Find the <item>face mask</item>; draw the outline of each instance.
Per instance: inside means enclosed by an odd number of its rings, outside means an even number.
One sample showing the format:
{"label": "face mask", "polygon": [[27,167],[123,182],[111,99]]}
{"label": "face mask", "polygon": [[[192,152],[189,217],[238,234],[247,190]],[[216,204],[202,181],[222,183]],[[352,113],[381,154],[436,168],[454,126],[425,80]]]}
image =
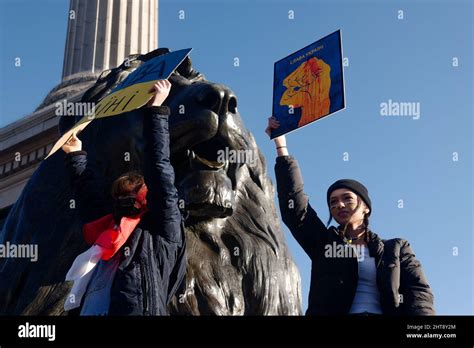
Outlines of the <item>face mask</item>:
{"label": "face mask", "polygon": [[114,205],[114,210],[113,214],[115,219],[118,221],[124,216],[132,216],[136,215],[140,213],[140,208],[137,208],[135,205],[136,200],[135,196],[128,196],[126,197],[120,197],[115,200]]}

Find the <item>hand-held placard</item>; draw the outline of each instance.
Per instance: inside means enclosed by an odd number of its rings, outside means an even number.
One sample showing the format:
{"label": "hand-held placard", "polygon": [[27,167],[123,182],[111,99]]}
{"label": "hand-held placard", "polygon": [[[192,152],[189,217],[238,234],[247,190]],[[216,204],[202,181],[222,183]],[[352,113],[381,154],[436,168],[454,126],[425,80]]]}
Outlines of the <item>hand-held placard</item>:
{"label": "hand-held placard", "polygon": [[335,113],[345,108],[345,100],[342,56],[343,58],[341,31],[339,30],[274,63],[273,103],[272,114],[279,123],[279,127],[271,130],[270,138],[272,139],[303,127],[313,122]]}
{"label": "hand-held placard", "polygon": [[63,134],[53,147],[45,159],[51,156],[65,144],[71,138],[73,134],[81,131],[89,125],[94,119],[118,115],[141,107],[146,104],[152,99],[153,95],[154,86],[157,80],[166,80],[189,54],[192,48],[172,52],[150,59],[135,70],[107,96],[100,100],[91,113],[85,116],[69,130]]}

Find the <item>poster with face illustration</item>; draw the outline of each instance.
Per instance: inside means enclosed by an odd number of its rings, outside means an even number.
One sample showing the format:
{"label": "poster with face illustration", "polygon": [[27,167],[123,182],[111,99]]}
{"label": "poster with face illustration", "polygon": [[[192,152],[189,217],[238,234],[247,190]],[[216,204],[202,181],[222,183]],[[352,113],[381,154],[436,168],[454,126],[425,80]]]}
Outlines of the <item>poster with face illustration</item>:
{"label": "poster with face illustration", "polygon": [[345,108],[341,31],[339,30],[276,62],[274,66],[273,115],[280,123],[280,127],[272,132],[271,137],[272,139],[302,127]]}

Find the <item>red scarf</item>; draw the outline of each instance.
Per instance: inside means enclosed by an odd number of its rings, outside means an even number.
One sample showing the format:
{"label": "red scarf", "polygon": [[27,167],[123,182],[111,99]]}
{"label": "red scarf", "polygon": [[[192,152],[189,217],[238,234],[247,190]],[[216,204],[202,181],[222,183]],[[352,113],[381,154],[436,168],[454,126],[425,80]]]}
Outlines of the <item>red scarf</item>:
{"label": "red scarf", "polygon": [[114,256],[115,254],[127,240],[135,229],[146,210],[146,200],[147,188],[144,183],[136,196],[136,203],[139,203],[140,212],[136,215],[128,217],[126,216],[122,217],[118,226],[113,218],[113,214],[109,214],[89,223],[85,224],[83,228],[83,235],[86,242],[90,245],[96,244],[103,248],[102,260],[108,260]]}

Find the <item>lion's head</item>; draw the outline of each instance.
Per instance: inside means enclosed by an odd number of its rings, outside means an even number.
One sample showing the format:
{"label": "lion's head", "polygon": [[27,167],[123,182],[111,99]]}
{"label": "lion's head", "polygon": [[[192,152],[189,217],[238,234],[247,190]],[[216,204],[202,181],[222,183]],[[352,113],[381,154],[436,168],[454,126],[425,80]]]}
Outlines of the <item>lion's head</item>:
{"label": "lion's head", "polygon": [[[176,175],[175,184],[179,190],[181,207],[187,216],[186,229],[188,263],[186,279],[170,306],[171,314],[219,314],[224,315],[255,314],[301,314],[300,275],[290,255],[278,221],[273,199],[273,187],[266,173],[265,161],[258,149],[251,133],[244,127],[237,108],[237,97],[229,88],[206,80],[203,75],[193,69],[190,59],[186,59],[171,77],[172,89],[166,103],[170,107],[171,159]],[[63,280],[68,268],[77,254],[86,247],[81,239],[80,224],[74,211],[68,207],[72,195],[63,166],[63,154],[59,152],[41,164],[10,213],[0,236],[0,241],[13,240],[39,244],[39,261],[35,264],[30,262],[0,261],[0,311],[4,313],[27,314],[61,314],[63,301],[69,287]],[[141,168],[143,149],[142,128],[144,113],[139,109],[119,116],[95,120],[81,135],[84,147],[89,154],[89,162],[105,178],[104,187],[106,191],[114,179],[124,172]],[[108,93],[132,71],[145,61],[169,50],[160,48],[146,55],[132,56],[118,68],[103,73],[92,88],[84,94],[82,102],[97,101]],[[60,121],[60,129],[64,131],[72,125],[73,120],[65,118]],[[42,207],[32,204],[37,198],[45,202]]]}

